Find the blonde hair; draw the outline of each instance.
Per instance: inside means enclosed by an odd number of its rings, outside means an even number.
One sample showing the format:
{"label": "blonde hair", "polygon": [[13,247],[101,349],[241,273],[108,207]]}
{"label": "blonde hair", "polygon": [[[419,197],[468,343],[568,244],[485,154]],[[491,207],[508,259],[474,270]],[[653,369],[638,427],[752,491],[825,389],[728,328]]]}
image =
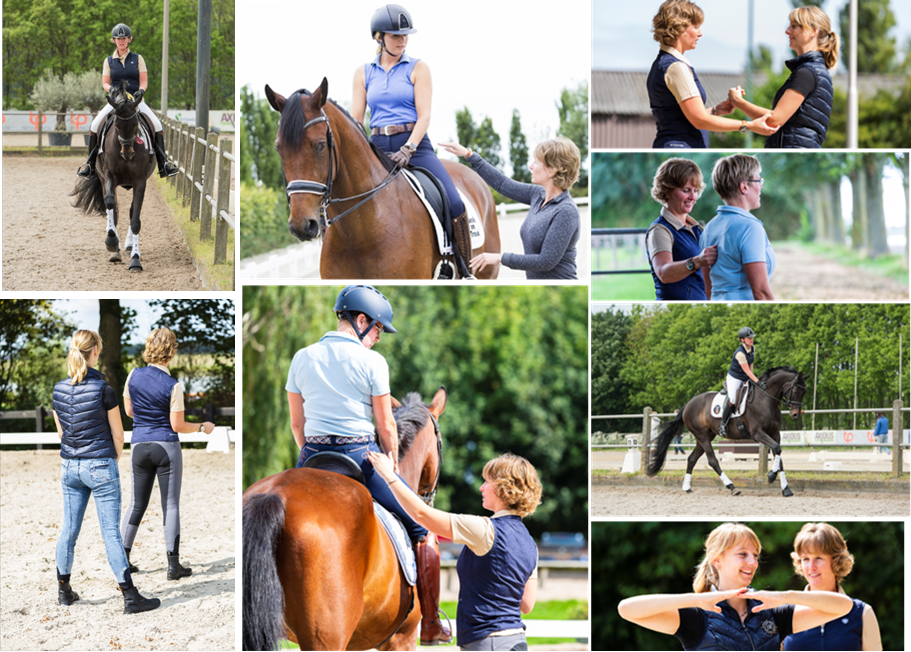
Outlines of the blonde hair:
{"label": "blonde hair", "polygon": [[693,590],[698,593],[709,592],[712,586],[717,586],[719,581],[718,572],[712,563],[726,551],[744,542],[752,544],[755,548],[757,556],[761,553],[761,544],[756,534],[748,526],[738,523],[724,523],[713,530],[706,539],[704,556],[699,565],[693,583]]}
{"label": "blonde hair", "polygon": [[836,67],[839,57],[839,51],[840,43],[838,35],[831,30],[830,20],[826,13],[817,6],[804,6],[792,10],[789,15],[789,21],[800,26],[804,31],[818,29],[817,41],[819,50],[824,56],[827,68],[832,69]]}
{"label": "blonde hair", "polygon": [[655,174],[651,191],[652,199],[661,204],[666,204],[673,190],[684,187],[691,181],[695,180],[694,185],[698,187],[697,197],[701,196],[705,186],[701,170],[697,164],[690,159],[671,158],[662,163]]}
{"label": "blonde hair", "polygon": [[534,156],[548,168],[554,172],[552,179],[555,185],[564,191],[570,189],[579,177],[581,161],[581,154],[575,143],[564,136],[539,143],[534,150]]}
{"label": "blonde hair", "polygon": [[751,179],[761,171],[761,165],[757,157],[743,154],[735,154],[730,156],[721,158],[715,162],[712,174],[712,182],[714,189],[725,202],[735,198],[740,192],[740,184]]}
{"label": "blonde hair", "polygon": [[801,529],[794,541],[794,551],[791,555],[796,574],[806,579],[801,563],[801,558],[806,554],[824,554],[832,557],[832,570],[838,583],[852,571],[855,558],[848,551],[846,542],[838,529],[826,523],[807,523]]}
{"label": "blonde hair", "polygon": [[97,346],[99,349],[99,356],[103,346],[102,338],[96,332],[88,330],[79,330],[72,336],[71,347],[67,357],[68,374],[71,379],[70,384],[75,385],[81,383],[84,379],[88,370],[87,359],[92,356],[93,349]]}
{"label": "blonde hair", "polygon": [[658,42],[671,48],[683,32],[691,25],[700,26],[704,21],[704,11],[694,3],[687,0],[666,0],[661,6],[653,19],[653,38]]}
{"label": "blonde hair", "polygon": [[142,357],[145,362],[149,364],[166,364],[173,358],[177,351],[177,343],[175,334],[169,328],[163,327],[154,330],[148,335]]}
{"label": "blonde hair", "polygon": [[534,466],[525,458],[509,453],[505,453],[487,463],[482,471],[482,475],[486,481],[494,485],[495,494],[504,503],[507,508],[516,512],[522,517],[532,514],[541,502],[542,487]]}

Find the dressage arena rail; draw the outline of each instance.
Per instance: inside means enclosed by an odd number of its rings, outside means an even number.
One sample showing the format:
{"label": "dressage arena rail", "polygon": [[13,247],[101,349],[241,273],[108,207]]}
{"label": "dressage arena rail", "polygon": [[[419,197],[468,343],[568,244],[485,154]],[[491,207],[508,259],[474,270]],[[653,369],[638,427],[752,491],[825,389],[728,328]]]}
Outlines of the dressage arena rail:
{"label": "dressage arena rail", "polygon": [[[651,273],[646,252],[645,241],[646,228],[592,228],[591,233],[592,261],[592,275],[626,274]],[[607,270],[601,269],[603,256],[609,256],[613,263],[614,269]],[[621,263],[633,265],[640,264],[644,267],[630,269],[617,269]]]}
{"label": "dressage arena rail", "polygon": [[[649,407],[645,407],[640,414],[610,415],[592,415],[590,420],[642,419],[642,428],[641,435],[620,435],[627,437],[627,444],[590,444],[590,449],[626,448],[630,450],[639,448],[642,469],[648,467],[653,432],[656,433],[661,424],[659,417],[675,417],[677,413],[656,413]],[[841,443],[836,441],[817,443],[796,443],[787,441],[786,434],[793,432],[808,434],[813,433],[838,432],[839,431],[782,431],[781,448],[795,447],[817,448],[838,446],[860,448],[891,447],[892,461],[892,477],[897,478],[902,477],[903,450],[911,447],[910,443],[902,441],[903,436],[891,436],[891,442],[884,445],[876,442]],[[892,408],[833,409],[804,410],[801,414],[851,414],[883,412],[891,412],[891,424],[903,424],[902,412],[911,412],[911,408],[905,407],[900,399],[895,399]],[[759,462],[758,471],[760,475],[766,475],[768,471],[769,448],[752,441],[717,440],[716,445],[735,448],[759,446]],[[904,435],[907,431],[902,426],[897,429]],[[788,411],[782,411],[782,416],[788,416]],[[889,433],[896,432],[894,427]]]}
{"label": "dressage arena rail", "polygon": [[[180,172],[169,180],[182,200],[182,206],[190,205],[191,222],[200,221],[200,241],[209,241],[212,237],[212,212],[214,208],[216,218],[214,264],[227,264],[227,244],[229,227],[236,232],[236,216],[231,211],[231,180],[236,158],[233,154],[233,144],[230,139],[223,138],[219,141],[218,134],[211,132],[207,137],[204,129],[168,118],[155,111],[163,125],[166,150],[170,159],[176,161]],[[215,181],[217,177],[217,198],[215,194]]]}
{"label": "dressage arena rail", "polygon": [[[69,111],[65,113],[34,111],[3,111],[4,128],[1,132],[5,135],[20,135],[37,136],[37,151],[40,156],[44,152],[43,135],[47,133],[51,146],[62,146],[54,143],[55,138],[70,138],[63,147],[87,147],[87,140],[77,141],[81,144],[73,145],[71,140],[73,136],[83,136],[87,139],[89,135],[90,125],[95,115],[90,112],[77,112]],[[28,116],[29,122],[34,126],[30,129],[5,129],[6,116],[16,117],[21,116]],[[45,129],[44,126],[50,117],[56,125],[57,116],[64,115],[69,124],[66,131],[58,131],[54,129]]]}

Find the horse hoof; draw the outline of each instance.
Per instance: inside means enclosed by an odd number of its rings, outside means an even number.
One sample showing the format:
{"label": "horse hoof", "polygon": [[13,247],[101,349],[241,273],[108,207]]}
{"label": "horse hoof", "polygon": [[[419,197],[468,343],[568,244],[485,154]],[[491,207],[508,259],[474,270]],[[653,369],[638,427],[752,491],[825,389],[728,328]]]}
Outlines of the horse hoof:
{"label": "horse hoof", "polygon": [[777,479],[778,473],[776,472],[769,472],[767,475],[768,483],[772,483]]}
{"label": "horse hoof", "polygon": [[115,252],[119,251],[119,247],[120,243],[118,238],[115,232],[109,230],[105,239],[105,243],[106,247],[109,252]]}
{"label": "horse hoof", "polygon": [[113,253],[112,254],[109,259],[110,262],[117,263],[122,262],[121,252],[118,250]]}
{"label": "horse hoof", "polygon": [[693,493],[692,489],[684,489],[685,493]]}
{"label": "horse hoof", "polygon": [[732,484],[730,485],[726,485],[726,486],[730,491],[732,496],[735,496],[740,495],[741,492]]}
{"label": "horse hoof", "polygon": [[782,495],[785,497],[790,497],[794,495],[789,486],[786,486],[782,491]]}
{"label": "horse hoof", "polygon": [[140,261],[140,257],[137,255],[133,255],[128,269],[131,272],[139,272],[143,271]]}

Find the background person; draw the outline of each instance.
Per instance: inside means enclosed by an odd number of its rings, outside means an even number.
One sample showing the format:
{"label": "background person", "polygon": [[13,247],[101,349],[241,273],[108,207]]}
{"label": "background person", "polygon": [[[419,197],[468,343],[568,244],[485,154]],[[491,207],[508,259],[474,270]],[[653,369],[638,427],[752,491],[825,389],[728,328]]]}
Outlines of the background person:
{"label": "background person", "polygon": [[[878,443],[884,444],[888,443],[889,427],[889,422],[883,412],[877,412],[874,433],[873,433]],[[877,451],[883,453],[889,453],[889,449],[885,446],[877,447]]]}

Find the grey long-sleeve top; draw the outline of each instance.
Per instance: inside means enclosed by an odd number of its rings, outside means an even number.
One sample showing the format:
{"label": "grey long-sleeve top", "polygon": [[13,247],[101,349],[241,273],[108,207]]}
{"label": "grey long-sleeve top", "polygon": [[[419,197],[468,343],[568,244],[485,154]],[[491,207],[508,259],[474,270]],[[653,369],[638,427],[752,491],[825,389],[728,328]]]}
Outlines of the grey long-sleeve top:
{"label": "grey long-sleeve top", "polygon": [[525,254],[503,253],[501,263],[509,268],[525,270],[527,279],[576,279],[576,244],[580,235],[580,219],[578,210],[567,190],[544,205],[545,191],[541,186],[517,182],[509,178],[488,163],[475,152],[467,160],[473,169],[483,178],[485,182],[503,195],[513,200],[531,206],[528,215],[519,230]]}

